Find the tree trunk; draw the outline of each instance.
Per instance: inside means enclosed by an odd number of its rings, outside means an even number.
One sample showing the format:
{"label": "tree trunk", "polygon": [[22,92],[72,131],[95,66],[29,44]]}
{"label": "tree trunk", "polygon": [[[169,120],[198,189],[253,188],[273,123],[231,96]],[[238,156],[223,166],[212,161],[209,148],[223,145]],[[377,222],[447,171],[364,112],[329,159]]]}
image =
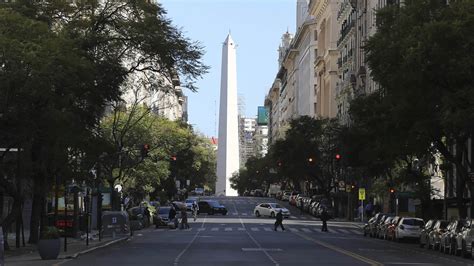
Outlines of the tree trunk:
{"label": "tree trunk", "polygon": [[32,209],[31,213],[30,228],[30,234],[29,238],[28,243],[32,244],[36,244],[39,239],[39,229],[41,217],[41,211],[43,207],[42,192],[43,194],[42,188],[43,186],[41,180],[42,177],[39,175],[34,179],[33,196]]}

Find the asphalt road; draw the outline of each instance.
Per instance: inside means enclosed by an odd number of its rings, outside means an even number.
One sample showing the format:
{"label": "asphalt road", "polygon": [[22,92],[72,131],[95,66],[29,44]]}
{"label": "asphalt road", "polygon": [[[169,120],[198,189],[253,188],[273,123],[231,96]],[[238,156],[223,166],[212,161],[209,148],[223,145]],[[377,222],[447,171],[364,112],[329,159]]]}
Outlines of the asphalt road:
{"label": "asphalt road", "polygon": [[151,228],[135,232],[134,237],[125,243],[117,244],[71,260],[55,261],[53,265],[225,265],[354,265],[472,265],[473,260],[443,254],[437,251],[422,249],[415,243],[398,243],[363,237],[358,224],[346,222],[329,222],[329,233],[321,232],[321,222],[310,215],[299,215],[300,211],[291,207],[292,216],[284,221],[285,231],[273,231],[274,220],[270,218],[256,218],[253,214],[254,205],[263,202],[274,202],[275,199],[244,197],[230,197],[217,199],[230,210],[227,216],[217,215],[200,215],[195,223],[191,220],[191,228],[187,230],[171,230],[167,228]]}

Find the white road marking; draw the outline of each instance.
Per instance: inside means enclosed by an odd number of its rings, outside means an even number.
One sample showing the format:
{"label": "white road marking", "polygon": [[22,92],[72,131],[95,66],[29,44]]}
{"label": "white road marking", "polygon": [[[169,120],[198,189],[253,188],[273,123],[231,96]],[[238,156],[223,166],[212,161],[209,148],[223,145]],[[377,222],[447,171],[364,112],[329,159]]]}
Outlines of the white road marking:
{"label": "white road marking", "polygon": [[240,227],[239,226],[238,231],[246,231],[246,228],[242,227]]}
{"label": "white road marking", "polygon": [[232,231],[233,229],[229,227],[224,229],[226,230],[224,231]]}
{"label": "white road marking", "polygon": [[290,231],[294,232],[298,232],[299,230],[295,228],[289,228]]}
{"label": "white road marking", "polygon": [[211,231],[219,231],[219,228],[218,227],[215,227],[211,228]]}
{"label": "white road marking", "polygon": [[[201,231],[198,230],[192,239],[184,249],[178,255],[175,259],[174,262],[174,266],[177,266],[178,264],[180,259],[190,247],[193,243],[200,233]],[[204,224],[206,221],[207,214],[206,216],[203,220],[201,227],[202,228],[204,228]]]}
{"label": "white road marking", "polygon": [[267,231],[271,231],[274,229],[268,228],[270,227],[265,227],[264,230]]}
{"label": "white road marking", "polygon": [[253,227],[250,229],[255,232],[256,231],[260,231],[259,228]]}
{"label": "white road marking", "polygon": [[241,213],[242,216],[247,216],[249,214],[245,213]]}
{"label": "white road marking", "polygon": [[309,228],[302,228],[301,230],[304,232],[309,232],[307,233],[312,232]]}
{"label": "white road marking", "polygon": [[297,218],[296,216],[290,216],[290,218],[294,219],[298,219]]}
{"label": "white road marking", "polygon": [[282,249],[276,248],[242,248],[242,251],[282,251]]}
{"label": "white road marking", "polygon": [[237,215],[239,214],[235,212],[233,213],[231,214],[233,215]]}
{"label": "white road marking", "polygon": [[337,229],[338,231],[344,233],[345,234],[349,234],[349,232],[347,230],[343,229]]}
{"label": "white road marking", "polygon": [[198,228],[198,231],[205,231],[207,229],[205,228]]}

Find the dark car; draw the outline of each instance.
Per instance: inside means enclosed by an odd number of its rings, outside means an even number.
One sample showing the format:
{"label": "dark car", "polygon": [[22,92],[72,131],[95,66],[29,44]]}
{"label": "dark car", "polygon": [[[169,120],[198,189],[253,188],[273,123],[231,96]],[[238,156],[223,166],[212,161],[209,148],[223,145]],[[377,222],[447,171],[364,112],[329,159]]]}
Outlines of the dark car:
{"label": "dark car", "polygon": [[154,223],[157,227],[160,226],[167,226],[169,221],[169,214],[171,207],[167,206],[162,206],[161,208],[160,206],[154,217]]}
{"label": "dark car", "polygon": [[140,229],[148,227],[150,224],[150,214],[147,208],[148,207],[138,206],[137,207],[133,207],[128,210],[131,227],[136,230],[136,229]]}
{"label": "dark car", "polygon": [[198,204],[199,208],[198,213],[206,213],[212,215],[216,213],[220,213],[224,215],[226,215],[228,211],[227,210],[225,207],[218,202],[214,200],[206,200],[202,201],[199,201]]}

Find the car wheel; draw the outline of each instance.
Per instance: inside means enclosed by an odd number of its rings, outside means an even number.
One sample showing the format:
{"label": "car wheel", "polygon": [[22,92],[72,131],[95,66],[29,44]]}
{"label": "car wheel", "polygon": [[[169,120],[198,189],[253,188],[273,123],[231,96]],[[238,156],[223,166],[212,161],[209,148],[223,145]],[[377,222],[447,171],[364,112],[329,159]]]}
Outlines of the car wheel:
{"label": "car wheel", "polygon": [[259,211],[255,211],[255,213],[256,217],[260,217],[260,215]]}
{"label": "car wheel", "polygon": [[275,217],[275,213],[273,212],[271,212],[270,217],[274,218]]}

